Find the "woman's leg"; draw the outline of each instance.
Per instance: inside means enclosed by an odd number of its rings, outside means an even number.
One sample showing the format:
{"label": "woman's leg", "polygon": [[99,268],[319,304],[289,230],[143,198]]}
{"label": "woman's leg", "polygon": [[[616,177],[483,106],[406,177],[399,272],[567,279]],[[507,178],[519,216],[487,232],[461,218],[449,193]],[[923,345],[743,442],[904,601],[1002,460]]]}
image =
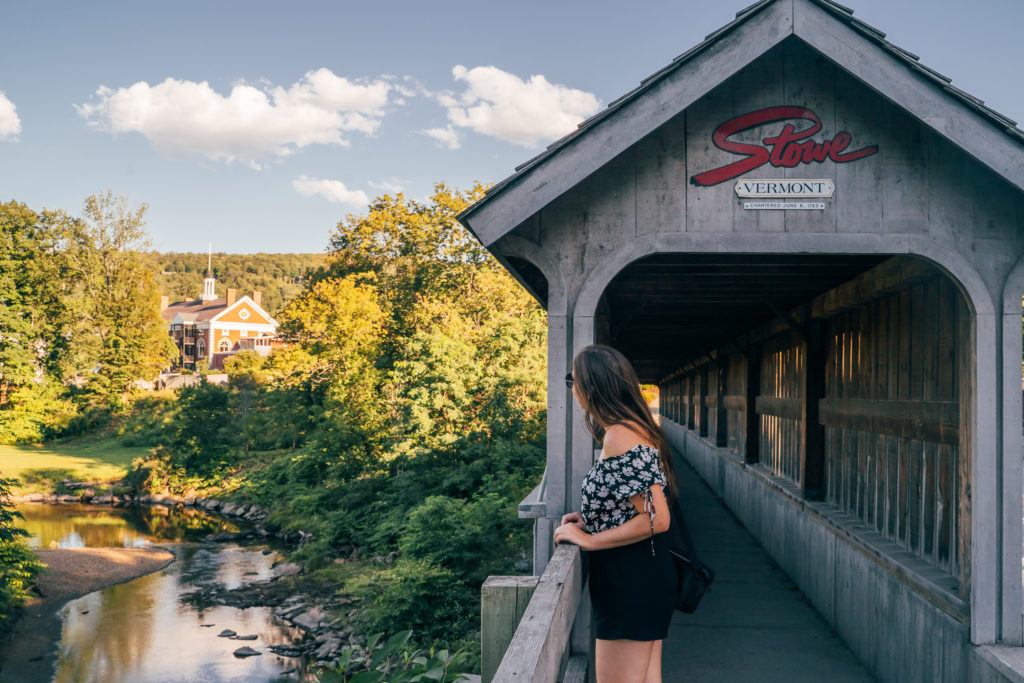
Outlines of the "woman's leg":
{"label": "woman's leg", "polygon": [[662,671],[661,667],[662,655],[662,639],[654,642],[644,683],[662,683]]}
{"label": "woman's leg", "polygon": [[652,651],[655,641],[609,640],[597,639],[595,645],[595,659],[597,683],[644,683],[649,667]]}

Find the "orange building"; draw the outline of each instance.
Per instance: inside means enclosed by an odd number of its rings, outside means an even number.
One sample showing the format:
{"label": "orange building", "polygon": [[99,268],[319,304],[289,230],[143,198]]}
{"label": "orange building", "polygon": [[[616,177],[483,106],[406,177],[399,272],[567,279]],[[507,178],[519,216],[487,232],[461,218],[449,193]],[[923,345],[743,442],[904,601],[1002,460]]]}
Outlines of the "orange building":
{"label": "orange building", "polygon": [[268,355],[279,324],[261,307],[261,294],[258,290],[238,298],[235,289],[228,289],[226,298],[217,298],[215,294],[215,277],[207,270],[202,296],[198,300],[192,299],[168,304],[168,297],[161,297],[162,316],[179,351],[179,356],[173,368],[195,370],[198,362],[208,360],[210,369],[223,369],[224,359],[241,351],[253,351],[262,356]]}

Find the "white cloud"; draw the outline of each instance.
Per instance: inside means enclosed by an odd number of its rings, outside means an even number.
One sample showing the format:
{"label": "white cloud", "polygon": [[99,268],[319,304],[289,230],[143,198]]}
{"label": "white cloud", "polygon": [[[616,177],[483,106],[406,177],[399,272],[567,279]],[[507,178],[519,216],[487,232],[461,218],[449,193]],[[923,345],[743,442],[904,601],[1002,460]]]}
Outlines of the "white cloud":
{"label": "white cloud", "polygon": [[[492,66],[478,67],[470,69],[458,64],[452,70],[454,78],[467,84],[460,96],[447,93],[438,96],[438,101],[448,109],[448,118],[453,127],[467,128],[479,133],[524,146],[531,147],[557,138],[570,132],[585,118],[597,112],[601,105],[596,96],[587,92],[548,82],[543,75],[532,75],[527,82],[514,75]],[[447,129],[433,129],[423,132],[450,146],[454,130],[450,125]]]}
{"label": "white cloud", "polygon": [[194,154],[217,160],[243,160],[255,166],[263,159],[286,156],[303,147],[316,144],[348,145],[350,133],[372,134],[378,129],[394,86],[382,79],[369,82],[354,82],[322,68],[311,72],[289,87],[237,83],[226,96],[217,92],[206,82],[181,81],[169,78],[154,87],[143,81],[115,90],[102,85],[96,92],[92,102],[74,106],[90,125],[113,134],[136,132],[144,135],[159,152],[172,157]]}
{"label": "white cloud", "polygon": [[453,150],[461,148],[461,141],[458,133],[451,124],[443,128],[426,129],[419,132],[433,138],[441,145]]}
{"label": "white cloud", "polygon": [[404,192],[405,188],[397,178],[393,177],[386,181],[378,182],[369,181],[368,185],[377,190],[381,190],[387,193],[394,194]]}
{"label": "white cloud", "polygon": [[300,194],[304,196],[320,195],[333,202],[362,207],[369,203],[368,195],[361,190],[349,190],[342,182],[335,180],[310,178],[304,175],[292,181],[293,188]]}
{"label": "white cloud", "polygon": [[16,106],[6,96],[3,91],[0,91],[0,141],[11,141],[16,140],[18,135],[21,131],[21,122],[16,112]]}

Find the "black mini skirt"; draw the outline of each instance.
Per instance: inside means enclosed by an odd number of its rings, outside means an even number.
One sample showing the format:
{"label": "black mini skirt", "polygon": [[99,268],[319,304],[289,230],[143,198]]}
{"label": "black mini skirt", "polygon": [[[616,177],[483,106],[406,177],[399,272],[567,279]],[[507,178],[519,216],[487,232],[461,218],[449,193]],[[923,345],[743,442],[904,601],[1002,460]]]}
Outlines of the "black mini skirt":
{"label": "black mini skirt", "polygon": [[663,640],[666,636],[674,609],[674,603],[677,591],[677,572],[667,547],[667,533],[653,536],[654,555],[652,557],[652,538],[647,538],[626,546],[589,552],[589,588],[596,628],[596,638],[604,640],[624,639],[642,641]]}

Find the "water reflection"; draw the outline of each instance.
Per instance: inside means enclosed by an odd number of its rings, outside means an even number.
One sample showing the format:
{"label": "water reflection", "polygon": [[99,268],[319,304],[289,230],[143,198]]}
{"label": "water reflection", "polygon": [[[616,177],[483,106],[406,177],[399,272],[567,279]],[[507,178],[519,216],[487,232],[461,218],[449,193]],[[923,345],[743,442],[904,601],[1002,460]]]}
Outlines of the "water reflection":
{"label": "water reflection", "polygon": [[114,547],[143,547],[156,542],[198,541],[207,535],[219,531],[240,531],[238,525],[191,508],[172,510],[157,506],[150,508],[115,508],[74,504],[51,505],[39,503],[28,503],[15,506],[25,516],[19,525],[30,532],[29,544],[36,548]]}
{"label": "water reflection", "polygon": [[[195,510],[130,509],[67,505],[26,504],[18,506],[35,547],[140,547],[159,542],[179,541],[166,547],[175,554],[177,560],[162,571],[73,600],[62,609],[63,629],[54,681],[61,683],[240,683],[277,681],[288,669],[299,669],[301,679],[309,680],[301,660],[279,657],[266,649],[268,645],[294,642],[302,633],[275,619],[269,608],[195,607],[181,601],[181,595],[213,582],[231,589],[248,582],[270,579],[272,563],[281,556],[261,545],[203,544],[193,542],[214,531],[239,531],[236,525]],[[224,628],[242,635],[257,635],[255,641],[240,641],[217,637]],[[233,651],[246,645],[264,654],[244,659],[234,658]]]}
{"label": "water reflection", "polygon": [[[183,546],[171,548],[178,560],[163,571],[74,600],[62,612],[64,626],[55,681],[59,683],[198,682],[214,683],[276,681],[284,670],[298,666],[298,660],[281,658],[266,650],[267,645],[289,643],[301,633],[276,621],[268,608],[241,609],[217,606],[197,610],[179,600],[180,594],[196,585],[213,581],[230,585],[246,572],[257,572],[257,576],[268,577],[273,557],[238,546],[212,549]],[[231,629],[241,635],[257,634],[256,641],[240,641],[217,637],[223,629]],[[232,653],[244,644],[264,654],[239,660]]]}

